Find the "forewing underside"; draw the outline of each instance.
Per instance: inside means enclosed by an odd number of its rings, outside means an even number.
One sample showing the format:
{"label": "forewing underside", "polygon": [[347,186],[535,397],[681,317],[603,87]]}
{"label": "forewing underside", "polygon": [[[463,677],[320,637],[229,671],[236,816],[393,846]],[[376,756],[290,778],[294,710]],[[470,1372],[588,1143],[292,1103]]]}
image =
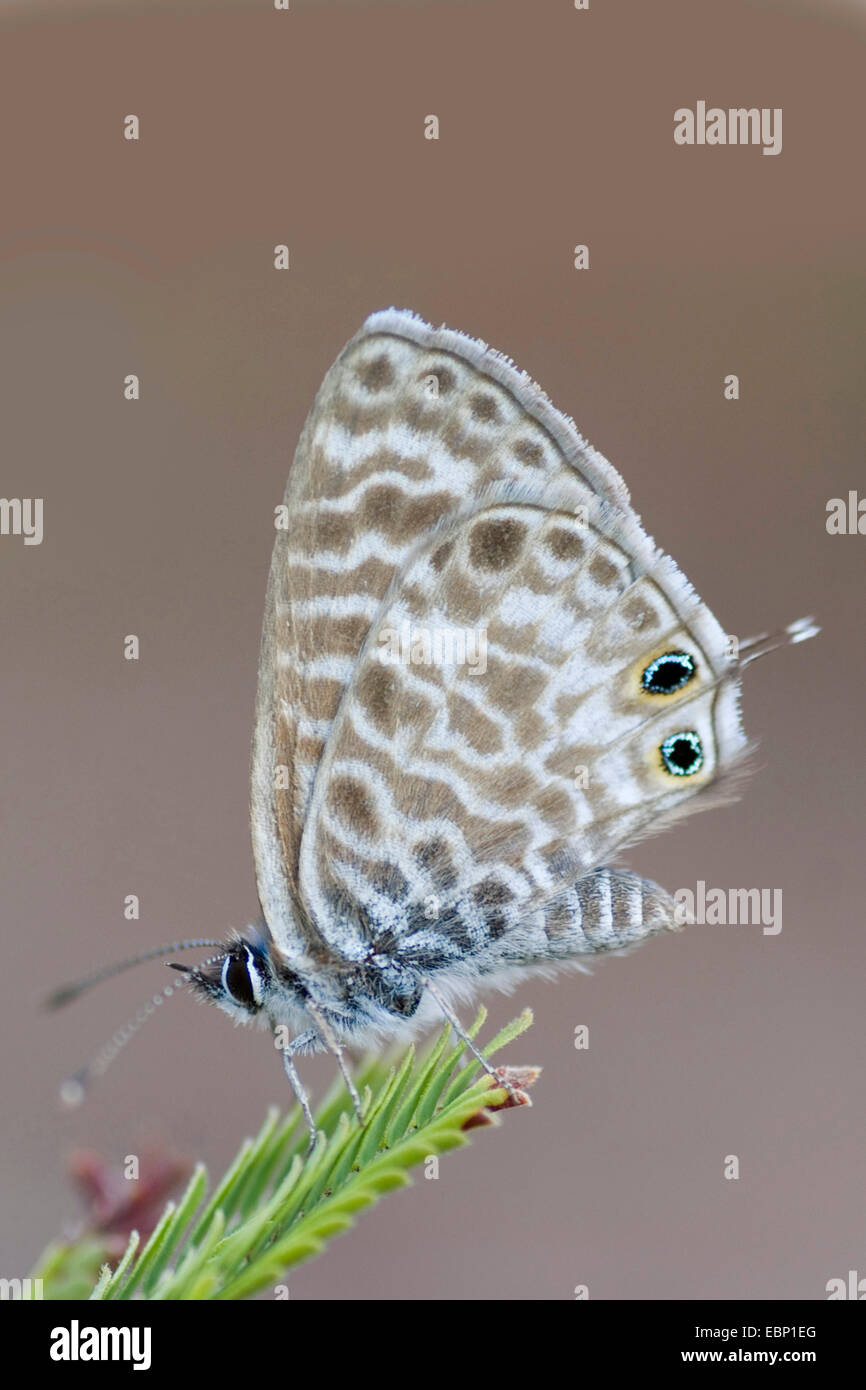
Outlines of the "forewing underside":
{"label": "forewing underside", "polygon": [[299,883],[299,852],[316,774],[336,714],[363,645],[388,589],[422,539],[479,497],[530,495],[555,484],[571,509],[601,499],[628,512],[628,493],[618,474],[551,405],[540,389],[503,357],[462,334],[433,329],[408,312],[389,310],[372,316],[327,374],[302,434],[285,492],[288,526],[277,533],[270,572],[261,653],[252,767],[251,816],[259,895],[274,941],[285,950],[314,945],[323,932],[318,914],[308,917]]}

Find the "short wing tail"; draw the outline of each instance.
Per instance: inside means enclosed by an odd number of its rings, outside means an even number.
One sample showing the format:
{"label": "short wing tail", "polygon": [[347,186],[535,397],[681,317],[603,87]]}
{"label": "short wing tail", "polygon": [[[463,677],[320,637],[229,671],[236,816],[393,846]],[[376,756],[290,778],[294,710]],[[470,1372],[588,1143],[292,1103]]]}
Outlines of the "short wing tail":
{"label": "short wing tail", "polygon": [[812,617],[805,617],[791,623],[781,630],[768,634],[761,634],[743,641],[738,645],[737,658],[740,665],[744,666],[778,648],[799,643],[816,636],[821,630]]}

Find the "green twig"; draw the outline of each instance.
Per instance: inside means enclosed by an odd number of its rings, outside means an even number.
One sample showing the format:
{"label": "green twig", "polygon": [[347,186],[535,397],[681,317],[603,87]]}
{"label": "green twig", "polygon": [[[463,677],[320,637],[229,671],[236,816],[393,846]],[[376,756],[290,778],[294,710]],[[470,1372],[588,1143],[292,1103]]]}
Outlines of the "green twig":
{"label": "green twig", "polygon": [[[146,1243],[134,1232],[113,1271],[91,1236],[71,1245],[51,1245],[34,1272],[45,1283],[45,1297],[88,1297],[95,1300],[232,1300],[248,1298],[280,1284],[289,1270],[320,1252],[328,1241],[352,1225],[358,1213],[378,1201],[386,1192],[408,1185],[410,1168],[468,1142],[467,1121],[507,1100],[506,1090],[498,1089],[474,1058],[458,1069],[465,1050],[462,1042],[448,1051],[450,1031],[447,1026],[427,1054],[418,1059],[412,1046],[394,1065],[377,1059],[363,1064],[357,1075],[364,1102],[365,1123],[359,1128],[345,1088],[335,1085],[315,1115],[321,1138],[311,1156],[303,1158],[307,1137],[296,1106],[283,1119],[272,1109],[255,1140],[246,1140],[207,1200],[207,1171],[199,1164],[179,1201],[168,1203]],[[488,1058],[531,1026],[528,1010],[499,1033],[482,1051]],[[469,1032],[474,1038],[487,1016],[482,1008]]]}

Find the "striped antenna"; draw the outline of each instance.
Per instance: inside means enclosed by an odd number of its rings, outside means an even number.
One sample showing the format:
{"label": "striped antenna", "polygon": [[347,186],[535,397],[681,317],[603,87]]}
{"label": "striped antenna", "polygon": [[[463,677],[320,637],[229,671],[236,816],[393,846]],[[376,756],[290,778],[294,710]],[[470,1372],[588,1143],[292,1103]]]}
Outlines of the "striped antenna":
{"label": "striped antenna", "polygon": [[[91,1062],[80,1068],[60,1085],[60,1099],[67,1108],[77,1107],[85,1098],[94,1080],[102,1076],[120,1052],[148,1019],[153,1016],[162,1004],[188,982],[188,968],[174,966],[184,971],[184,980],[166,986],[143,1003],[133,1017],[115,1031],[99,1050]],[[139,958],[122,963],[110,970],[57,993],[64,996],[59,1003],[64,1003],[97,981],[127,967],[179,949],[193,948],[210,945],[220,947],[220,953],[203,963],[208,964],[222,953],[222,943],[215,941],[195,940],[159,948]]]}
{"label": "striped antenna", "polygon": [[152,1016],[163,1002],[179,989],[181,985],[168,985],[160,993],[154,995],[142,1005],[134,1016],[115,1031],[103,1045],[91,1062],[81,1068],[61,1083],[60,1096],[62,1103],[68,1108],[75,1108],[83,1101],[95,1079],[102,1076],[128,1041],[132,1038],[147,1019]]}
{"label": "striped antenna", "polygon": [[162,946],[104,968],[86,977],[58,988],[46,1000],[46,1008],[55,1009],[65,1006],[79,997],[93,986],[139,964],[182,950],[209,947],[221,947],[224,943],[211,939],[193,939]]}

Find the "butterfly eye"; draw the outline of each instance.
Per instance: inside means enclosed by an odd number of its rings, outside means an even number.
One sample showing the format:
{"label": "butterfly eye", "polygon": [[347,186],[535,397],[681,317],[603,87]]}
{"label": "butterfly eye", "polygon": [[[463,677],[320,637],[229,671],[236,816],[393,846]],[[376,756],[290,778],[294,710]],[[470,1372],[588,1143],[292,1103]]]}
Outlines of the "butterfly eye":
{"label": "butterfly eye", "polygon": [[245,951],[243,956],[232,954],[227,956],[222,972],[222,982],[225,990],[235,1002],[250,1010],[256,1009],[261,1001],[256,996],[256,983],[258,983],[258,973],[254,964]]}
{"label": "butterfly eye", "polygon": [[682,689],[694,676],[696,668],[694,659],[688,652],[668,652],[656,658],[644,670],[641,678],[643,690],[653,694],[668,694]]}
{"label": "butterfly eye", "polygon": [[696,733],[689,731],[681,731],[668,737],[661,746],[661,755],[664,766],[669,773],[676,776],[690,776],[697,772],[702,766],[704,759],[702,743]]}

